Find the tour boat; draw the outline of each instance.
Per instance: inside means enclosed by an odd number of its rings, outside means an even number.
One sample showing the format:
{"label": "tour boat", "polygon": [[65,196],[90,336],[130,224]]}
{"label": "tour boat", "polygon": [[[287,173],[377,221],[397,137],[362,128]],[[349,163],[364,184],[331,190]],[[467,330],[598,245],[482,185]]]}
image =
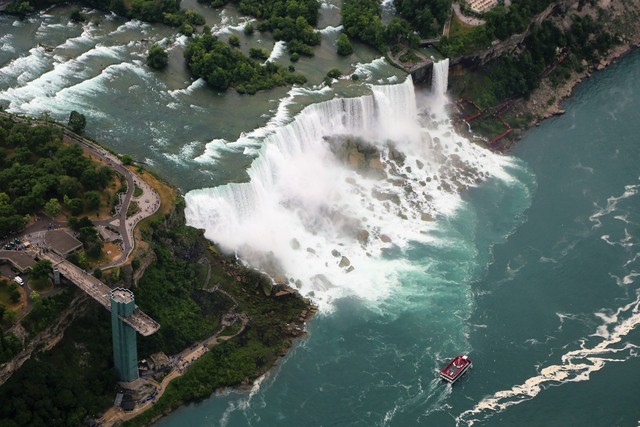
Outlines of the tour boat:
{"label": "tour boat", "polygon": [[457,355],[440,371],[440,378],[450,383],[456,382],[472,365],[471,361],[467,355]]}

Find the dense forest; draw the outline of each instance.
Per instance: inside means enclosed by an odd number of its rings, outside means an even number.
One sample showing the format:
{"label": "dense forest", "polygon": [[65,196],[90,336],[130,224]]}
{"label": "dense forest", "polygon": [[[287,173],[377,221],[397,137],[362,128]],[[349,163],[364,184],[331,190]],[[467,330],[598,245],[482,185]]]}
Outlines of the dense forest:
{"label": "dense forest", "polygon": [[74,323],[66,332],[61,342],[51,351],[39,353],[27,361],[0,389],[0,427],[26,426],[34,427],[43,426],[74,426],[81,425],[111,404],[115,395],[115,376],[112,358],[109,313],[95,304],[87,314]]}
{"label": "dense forest", "polygon": [[67,209],[73,215],[78,215],[88,208],[94,209],[100,205],[101,193],[111,182],[114,172],[107,166],[99,166],[83,155],[83,150],[75,144],[65,146],[62,142],[61,130],[54,127],[41,125],[33,126],[23,123],[16,123],[6,118],[0,118],[0,237],[22,230],[26,223],[26,215],[35,213],[43,209],[52,216],[58,215],[62,209]]}
{"label": "dense forest", "polygon": [[440,34],[445,22],[448,18],[451,7],[451,0],[394,0],[394,5],[399,16],[410,22],[415,29],[422,37],[427,38],[436,36]]}
{"label": "dense forest", "polygon": [[588,17],[583,18],[575,16],[571,27],[566,31],[562,31],[548,20],[534,28],[524,41],[524,48],[520,54],[499,57],[488,64],[485,71],[489,78],[480,88],[476,89],[474,99],[482,108],[494,105],[502,100],[516,97],[527,96],[538,87],[541,77],[552,70],[548,77],[552,83],[558,83],[569,77],[572,72],[583,70],[586,64],[596,63],[616,42],[615,38],[603,30],[599,23]]}
{"label": "dense forest", "polygon": [[240,93],[247,93],[252,94],[260,90],[297,83],[301,84],[307,81],[303,75],[294,73],[281,66],[268,61],[264,65],[252,58],[248,58],[239,50],[221,41],[206,30],[201,35],[195,36],[189,40],[185,52],[185,57],[191,73],[197,78],[204,78],[213,89],[224,90],[230,87],[234,88]]}

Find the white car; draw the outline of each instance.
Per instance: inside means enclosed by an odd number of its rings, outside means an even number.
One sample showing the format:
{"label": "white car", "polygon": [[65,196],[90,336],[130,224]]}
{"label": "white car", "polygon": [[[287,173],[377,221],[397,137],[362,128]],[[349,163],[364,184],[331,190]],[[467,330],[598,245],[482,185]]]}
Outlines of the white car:
{"label": "white car", "polygon": [[25,285],[23,280],[20,276],[16,276],[13,280],[21,286]]}

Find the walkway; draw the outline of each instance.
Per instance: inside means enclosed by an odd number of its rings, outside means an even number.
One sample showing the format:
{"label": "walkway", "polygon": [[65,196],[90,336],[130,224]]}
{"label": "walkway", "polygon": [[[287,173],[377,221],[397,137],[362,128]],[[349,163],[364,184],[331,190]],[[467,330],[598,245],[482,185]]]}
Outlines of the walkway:
{"label": "walkway", "polygon": [[[60,256],[46,249],[40,249],[37,253],[38,258],[48,260],[52,263],[53,268],[57,268],[61,275],[62,275],[72,282],[108,310],[111,310],[110,296],[111,290],[108,286],[90,274],[71,263]],[[131,316],[123,317],[119,318],[126,323],[143,336],[149,336],[158,330],[160,325],[140,310],[136,308]]]}
{"label": "walkway", "polygon": [[460,8],[460,3],[454,2],[452,6],[454,12],[457,18],[464,23],[471,26],[478,26],[483,25],[487,22],[481,19],[467,16],[463,14]]}

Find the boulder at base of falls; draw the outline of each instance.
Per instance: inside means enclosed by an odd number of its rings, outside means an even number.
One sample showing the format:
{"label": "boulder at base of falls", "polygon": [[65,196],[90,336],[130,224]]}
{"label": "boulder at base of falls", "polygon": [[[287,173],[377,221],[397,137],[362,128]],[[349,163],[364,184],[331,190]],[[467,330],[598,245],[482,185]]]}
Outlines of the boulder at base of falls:
{"label": "boulder at base of falls", "polygon": [[350,266],[350,261],[346,256],[342,256],[341,260],[338,266],[342,268]]}
{"label": "boulder at base of falls", "polygon": [[434,220],[433,216],[427,213],[422,213],[421,218],[422,221],[434,221]]}

